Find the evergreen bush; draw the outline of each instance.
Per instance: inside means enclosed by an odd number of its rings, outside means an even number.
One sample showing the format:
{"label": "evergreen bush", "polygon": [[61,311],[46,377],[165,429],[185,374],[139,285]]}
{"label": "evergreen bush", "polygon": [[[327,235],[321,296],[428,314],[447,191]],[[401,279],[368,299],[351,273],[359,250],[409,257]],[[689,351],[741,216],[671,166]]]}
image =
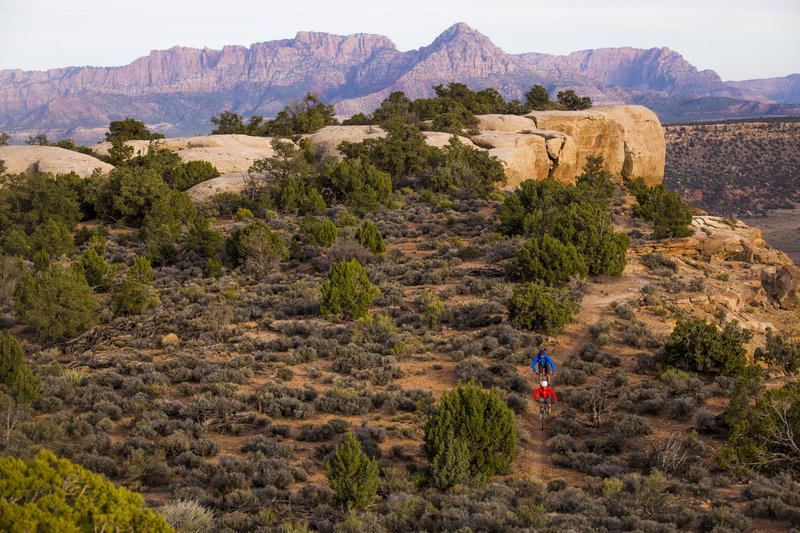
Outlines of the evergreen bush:
{"label": "evergreen bush", "polygon": [[324,284],[321,289],[322,295],[321,313],[326,319],[333,314],[341,315],[345,320],[356,319],[365,316],[373,300],[380,292],[378,288],[373,286],[369,281],[365,270],[357,260],[343,261],[332,266],[329,275],[329,281]]}
{"label": "evergreen bush", "polygon": [[[468,453],[468,472],[470,477],[485,480],[494,475],[507,473],[513,464],[516,450],[516,429],[513,412],[500,398],[496,391],[486,391],[474,382],[465,384],[459,383],[452,391],[443,393],[441,401],[425,426],[424,449],[437,475],[435,483],[445,484],[458,481],[461,477],[464,446]],[[444,472],[446,465],[455,469],[448,474]],[[454,443],[459,441],[464,445]]]}
{"label": "evergreen bush", "polygon": [[523,328],[552,335],[558,333],[567,323],[571,322],[576,306],[567,297],[565,293],[557,290],[547,290],[538,285],[529,282],[524,284],[515,290],[513,295],[508,304],[509,318],[518,325]]}
{"label": "evergreen bush", "polygon": [[16,339],[12,335],[2,334],[0,338],[0,383],[12,389],[18,402],[26,402],[39,399],[41,390],[41,384],[38,378],[25,363],[23,351]]}
{"label": "evergreen bush", "polygon": [[386,246],[379,230],[375,224],[369,220],[364,220],[355,233],[355,240],[375,255],[383,255],[386,251]]}
{"label": "evergreen bush", "polygon": [[362,451],[359,442],[352,433],[347,433],[332,460],[325,464],[325,471],[335,495],[335,500],[344,506],[365,509],[370,505],[376,495],[379,483],[378,475],[379,471],[376,460],[368,458]]}

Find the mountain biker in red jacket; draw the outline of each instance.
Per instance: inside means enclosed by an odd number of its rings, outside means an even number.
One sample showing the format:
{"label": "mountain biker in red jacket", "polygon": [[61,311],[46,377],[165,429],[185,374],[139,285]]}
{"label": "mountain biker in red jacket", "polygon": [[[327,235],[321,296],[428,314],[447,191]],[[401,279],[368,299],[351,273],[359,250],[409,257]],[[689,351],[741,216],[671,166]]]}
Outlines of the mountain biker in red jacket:
{"label": "mountain biker in red jacket", "polygon": [[536,389],[533,394],[535,400],[542,405],[545,405],[549,411],[551,402],[550,398],[552,398],[552,403],[556,403],[557,401],[555,393],[548,385],[547,380],[543,380],[539,388]]}

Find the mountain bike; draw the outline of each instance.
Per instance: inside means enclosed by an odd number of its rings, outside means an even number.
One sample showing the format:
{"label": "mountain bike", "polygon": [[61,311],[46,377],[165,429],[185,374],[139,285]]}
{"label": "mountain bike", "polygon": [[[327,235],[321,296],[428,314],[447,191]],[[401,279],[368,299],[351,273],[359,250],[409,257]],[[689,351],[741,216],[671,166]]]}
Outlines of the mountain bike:
{"label": "mountain bike", "polygon": [[541,429],[544,430],[545,428],[547,418],[551,415],[551,403],[546,401],[539,401],[539,414]]}

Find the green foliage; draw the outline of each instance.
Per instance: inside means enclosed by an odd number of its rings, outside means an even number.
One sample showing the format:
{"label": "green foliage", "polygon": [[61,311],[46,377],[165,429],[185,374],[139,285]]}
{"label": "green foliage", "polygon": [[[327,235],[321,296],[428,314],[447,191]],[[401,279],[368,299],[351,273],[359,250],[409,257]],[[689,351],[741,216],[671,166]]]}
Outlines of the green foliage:
{"label": "green foliage", "polygon": [[185,191],[197,184],[220,176],[219,171],[211,163],[204,161],[190,161],[185,163],[181,163],[167,171],[164,176],[165,182],[170,186],[181,191]]}
{"label": "green foliage", "polygon": [[468,443],[462,438],[456,438],[452,428],[448,428],[448,432],[443,439],[441,449],[431,460],[431,477],[432,483],[438,490],[445,490],[456,484],[466,482],[470,476],[470,453]]}
{"label": "green foliage", "polygon": [[206,262],[203,272],[203,278],[218,278],[222,276],[223,270],[223,265],[222,260],[218,257],[210,257]]}
{"label": "green foliage", "polygon": [[[496,391],[486,391],[473,382],[466,384],[459,383],[452,391],[443,393],[440,403],[425,425],[424,448],[426,454],[439,475],[436,483],[456,482],[461,475],[458,471],[464,446],[454,443],[459,441],[467,447],[469,476],[484,481],[494,475],[507,473],[513,464],[516,450],[516,430],[513,412],[500,398]],[[447,477],[442,470],[444,465],[450,463],[458,470]]]}
{"label": "green foliage", "polygon": [[288,254],[284,241],[277,233],[272,231],[264,221],[253,221],[242,228],[236,229],[226,241],[225,248],[228,256],[235,265],[248,262],[260,272],[266,272],[279,262],[288,259]]}
{"label": "green foliage", "polygon": [[179,252],[177,246],[181,238],[184,225],[192,223],[197,213],[187,193],[175,190],[171,190],[166,196],[155,200],[145,217],[140,232],[147,245],[147,256],[153,264],[163,264],[173,262],[177,257]]}
{"label": "green foliage", "polygon": [[768,390],[753,406],[748,406],[741,412],[738,423],[733,426],[728,437],[730,447],[723,453],[723,462],[738,471],[758,470],[768,473],[788,472],[796,479],[800,474],[800,407],[800,382],[791,382],[782,387]]}
{"label": "green foliage", "polygon": [[362,451],[358,441],[352,433],[347,433],[332,460],[325,464],[326,475],[334,492],[336,501],[349,508],[366,509],[374,499],[379,485],[379,469],[376,461],[367,457]]}
{"label": "green foliage", "polygon": [[8,142],[10,138],[10,135],[6,132],[0,132],[0,146],[8,146]]}
{"label": "green foliage", "polygon": [[112,291],[111,304],[111,310],[116,315],[126,315],[139,314],[156,303],[157,299],[152,294],[151,284],[154,274],[150,263],[146,257],[137,257],[132,265],[128,270],[122,282]]}
{"label": "green foliage", "polygon": [[539,181],[525,180],[514,194],[506,198],[499,214],[501,232],[510,235],[520,234],[538,238],[549,235],[565,244],[572,244],[583,259],[589,274],[596,275],[602,274],[621,275],[627,263],[626,253],[630,240],[627,234],[614,232],[611,217],[607,210],[613,184],[609,175],[600,169],[601,158],[591,158],[575,186],[564,185],[551,178]]}
{"label": "green foliage", "polygon": [[29,233],[37,226],[49,220],[60,222],[68,228],[72,229],[82,217],[80,200],[78,191],[83,181],[74,173],[55,176],[48,173],[34,173],[29,175],[23,173],[14,175],[5,175],[0,182],[0,230],[5,231],[16,223]]}
{"label": "green foliage", "polygon": [[135,226],[139,226],[156,201],[166,196],[168,192],[168,186],[154,169],[142,166],[130,167],[124,166],[116,168],[109,172],[108,176],[97,179],[92,190],[89,195],[97,213],[101,218],[117,222],[122,221]]}
{"label": "green foliage", "polygon": [[306,227],[306,232],[310,237],[312,242],[315,246],[327,248],[334,244],[338,235],[338,229],[334,223],[329,219],[325,218],[321,221],[317,221],[316,218],[307,215],[307,217],[311,217],[312,223]]}
{"label": "green foliage", "polygon": [[30,135],[25,142],[27,145],[31,145],[48,146],[51,144],[47,137],[45,133],[39,133],[35,135]]}
{"label": "green foliage", "polygon": [[256,199],[262,191],[262,178],[258,177],[263,175],[263,182],[272,183],[267,193],[271,204],[283,211],[293,211],[302,214],[323,210],[325,206],[324,200],[312,183],[313,169],[309,162],[306,149],[298,149],[292,142],[274,139],[270,142],[275,155],[254,161],[249,170],[251,177],[251,182],[246,192],[251,199]]}
{"label": "green foliage", "polygon": [[421,312],[424,322],[430,327],[435,327],[446,314],[446,307],[439,297],[427,288],[420,297]]}
{"label": "green foliage", "polygon": [[582,110],[590,108],[592,104],[591,98],[587,96],[583,97],[578,96],[572,89],[563,91],[559,91],[557,95],[558,102],[568,110]]}
{"label": "green foliage", "polygon": [[264,134],[263,116],[257,115],[252,116],[247,126],[243,122],[243,118],[229,110],[225,110],[217,116],[211,117],[211,122],[217,127],[211,131],[211,134],[240,134],[260,136]]}
{"label": "green foliage", "polygon": [[65,268],[55,263],[45,271],[38,274],[29,274],[20,281],[15,293],[15,309],[20,320],[34,326],[43,340],[58,339],[75,335],[95,324],[97,317],[98,301],[80,269],[74,268]]}
{"label": "green foliage", "polygon": [[141,496],[122,487],[118,488],[90,471],[65,459],[58,459],[48,450],[40,450],[31,464],[11,456],[0,458],[0,513],[0,530],[16,533],[30,532],[73,533],[108,531],[147,533],[167,533],[172,531],[163,518],[144,508]]}
{"label": "green foliage", "polygon": [[23,229],[16,225],[12,225],[9,229],[5,231],[0,239],[0,249],[6,254],[10,256],[21,257],[29,257],[31,251],[30,240]]}
{"label": "green foliage", "polygon": [[118,121],[111,121],[109,125],[109,132],[105,134],[106,141],[111,142],[116,141],[143,140],[147,140],[164,138],[164,135],[159,133],[151,133],[146,127],[144,123],[131,118],[125,118],[124,120]]}
{"label": "green foliage", "polygon": [[633,210],[633,215],[650,221],[654,223],[653,237],[658,239],[691,236],[694,232],[688,227],[692,221],[692,208],[682,200],[678,194],[668,191],[664,185],[660,184],[652,188],[647,187],[642,178],[638,178],[627,185],[629,189],[637,199],[637,204]]}
{"label": "green foliage", "polygon": [[371,220],[364,220],[356,231],[354,236],[356,241],[367,249],[372,253],[379,256],[385,254],[386,248],[383,238],[377,226]]}
{"label": "green foliage", "polygon": [[800,372],[800,343],[792,343],[787,336],[774,334],[771,328],[767,328],[766,346],[764,350],[757,348],[754,353],[754,361],[762,361],[778,368],[787,376]]}
{"label": "green foliage", "polygon": [[201,216],[196,216],[187,234],[187,247],[201,254],[203,257],[210,258],[217,255],[222,250],[223,242],[223,236],[222,232],[211,228],[209,219]]}
{"label": "green foliage", "polygon": [[74,263],[75,267],[81,269],[89,286],[93,288],[97,291],[104,291],[109,288],[116,272],[116,269],[112,269],[93,247],[88,247],[79,260]]}
{"label": "green foliage", "polygon": [[325,104],[321,101],[318,94],[308,92],[303,98],[290,104],[280,111],[274,120],[268,122],[265,131],[266,135],[281,136],[310,133],[329,125],[337,123],[333,106]]}
{"label": "green foliage", "polygon": [[70,252],[74,246],[74,240],[68,229],[63,222],[57,221],[53,219],[48,219],[47,221],[36,227],[30,238],[31,250],[45,250],[50,256],[58,258]]}
{"label": "green foliage", "polygon": [[2,334],[0,338],[0,384],[12,389],[18,402],[27,402],[36,400],[40,397],[41,385],[38,378],[25,363],[23,351],[16,339],[10,335]]}
{"label": "green foliage", "polygon": [[35,272],[40,272],[46,270],[51,264],[49,255],[46,250],[42,249],[33,254],[32,259],[33,264]]}
{"label": "green foliage", "polygon": [[496,157],[488,155],[486,151],[471,147],[461,142],[457,137],[453,136],[443,150],[439,151],[440,155],[435,164],[435,171],[428,185],[436,191],[467,191],[477,197],[486,198],[495,188],[496,183],[505,181],[505,176],[502,164]]}
{"label": "green foliage", "polygon": [[133,146],[125,144],[125,142],[119,139],[114,139],[111,143],[111,145],[108,150],[107,162],[115,166],[126,166],[134,154],[134,150]]}
{"label": "green foliage", "polygon": [[360,158],[356,157],[325,165],[318,178],[319,187],[325,194],[330,204],[342,203],[348,206],[358,215],[378,210],[389,198],[392,192],[391,178],[389,174],[380,170],[373,164],[364,163]]}
{"label": "green foliage", "polygon": [[515,253],[514,265],[520,272],[526,281],[534,281],[552,286],[563,286],[574,276],[586,276],[588,270],[582,258],[571,243],[564,244],[560,241],[547,235],[541,239],[533,239],[529,241]]}
{"label": "green foliage", "polygon": [[55,145],[57,147],[69,150],[88,155],[94,156],[94,153],[90,147],[80,145],[76,145],[73,139],[68,138],[66,139],[62,139],[56,142]]}
{"label": "green foliage", "polygon": [[727,323],[721,332],[715,324],[706,322],[697,316],[687,320],[679,318],[669,338],[665,343],[662,366],[672,366],[705,372],[716,371],[731,375],[736,375],[742,372],[747,364],[747,355],[744,345],[752,339],[752,332],[746,329],[740,329],[735,321]]}
{"label": "green foliage", "polygon": [[512,321],[523,328],[552,335],[556,334],[567,324],[572,321],[572,317],[576,310],[576,305],[568,298],[567,294],[558,290],[546,289],[529,281],[516,289],[508,304],[509,316]]}
{"label": "green foliage", "polygon": [[544,86],[537,84],[524,94],[526,101],[533,109],[542,110],[551,107],[550,94]]}
{"label": "green foliage", "polygon": [[341,315],[345,320],[356,319],[365,316],[373,300],[380,292],[377,287],[372,286],[367,277],[366,271],[355,258],[350,261],[343,261],[333,265],[329,273],[328,280],[321,288],[322,296],[321,313],[326,319],[333,314]]}
{"label": "green foliage", "polygon": [[429,165],[430,160],[436,149],[427,145],[425,135],[417,128],[396,117],[389,120],[386,126],[387,134],[385,138],[367,139],[360,143],[343,142],[339,146],[339,150],[343,152],[348,159],[359,158],[363,161],[368,161],[382,171],[387,172],[392,176],[393,181],[414,175]]}

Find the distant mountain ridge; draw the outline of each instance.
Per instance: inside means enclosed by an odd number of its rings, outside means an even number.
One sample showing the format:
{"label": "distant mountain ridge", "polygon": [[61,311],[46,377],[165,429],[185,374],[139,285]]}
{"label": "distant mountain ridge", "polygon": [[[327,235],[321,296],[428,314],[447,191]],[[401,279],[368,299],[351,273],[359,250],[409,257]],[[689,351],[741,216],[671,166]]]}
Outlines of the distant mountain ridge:
{"label": "distant mountain ridge", "polygon": [[[733,118],[753,111],[765,115],[800,114],[799,83],[764,80],[726,83],[712,70],[699,71],[676,52],[666,48],[640,49],[622,48],[590,50],[559,56],[534,53],[508,54],[493,44],[490,39],[461,22],[447,29],[428,46],[403,53],[385,36],[366,34],[343,36],[312,32],[298,32],[295,38],[253,44],[249,47],[228,45],[219,50],[178,47],[154,52],[122,67],[71,67],[42,71],[0,70],[0,130],[23,136],[44,131],[52,138],[70,136],[82,142],[100,139],[110,121],[132,116],[169,135],[208,133],[211,117],[228,108],[246,117],[258,113],[269,117],[308,91],[318,92],[344,116],[373,110],[391,91],[402,90],[411,98],[432,96],[432,85],[458,81],[477,89],[493,86],[507,98],[520,98],[534,84],[546,85],[553,95],[559,90],[572,89],[599,104],[639,103],[653,107],[663,121]],[[706,108],[692,107],[697,98],[705,98]]]}

